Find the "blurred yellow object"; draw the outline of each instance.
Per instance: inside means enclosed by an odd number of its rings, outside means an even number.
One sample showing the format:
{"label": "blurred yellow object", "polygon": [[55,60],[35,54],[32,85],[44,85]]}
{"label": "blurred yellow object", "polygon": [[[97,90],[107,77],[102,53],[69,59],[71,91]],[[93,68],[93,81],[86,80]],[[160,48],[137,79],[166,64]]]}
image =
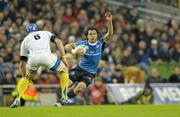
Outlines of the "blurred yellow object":
{"label": "blurred yellow object", "polygon": [[[34,83],[30,83],[29,82],[28,87],[26,90],[21,96],[24,100],[29,101],[38,101],[39,94],[38,93],[34,85],[32,84]],[[13,95],[11,96],[15,96],[14,97],[18,95],[18,93],[17,89],[11,93]],[[17,88],[19,84],[19,83],[18,81]]]}
{"label": "blurred yellow object", "polygon": [[18,91],[16,90],[15,90],[10,94],[14,97],[16,97],[18,95]]}
{"label": "blurred yellow object", "polygon": [[26,90],[24,94],[22,94],[22,98],[25,100],[30,101],[38,101],[38,93],[35,87],[32,83],[29,83],[28,89]]}

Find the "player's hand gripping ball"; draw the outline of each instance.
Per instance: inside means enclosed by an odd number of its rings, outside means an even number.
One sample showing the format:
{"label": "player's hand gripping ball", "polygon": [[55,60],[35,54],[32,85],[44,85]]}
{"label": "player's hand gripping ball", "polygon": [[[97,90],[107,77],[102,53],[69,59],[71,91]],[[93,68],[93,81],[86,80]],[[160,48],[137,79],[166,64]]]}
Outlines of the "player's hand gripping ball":
{"label": "player's hand gripping ball", "polygon": [[83,56],[86,52],[86,47],[82,45],[81,45],[79,46],[78,46],[74,49],[73,49],[72,53],[74,53],[79,56]]}

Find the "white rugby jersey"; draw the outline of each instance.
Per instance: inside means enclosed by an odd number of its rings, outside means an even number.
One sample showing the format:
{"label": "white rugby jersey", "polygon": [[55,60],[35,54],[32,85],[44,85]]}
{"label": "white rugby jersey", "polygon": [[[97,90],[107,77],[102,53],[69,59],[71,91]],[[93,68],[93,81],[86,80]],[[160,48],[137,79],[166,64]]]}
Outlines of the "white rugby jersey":
{"label": "white rugby jersey", "polygon": [[54,35],[50,32],[46,31],[34,31],[36,32],[32,32],[27,35],[24,39],[21,44],[21,49],[20,56],[24,56],[28,57],[28,53],[29,54],[32,55],[30,54],[46,53],[51,53],[50,45],[51,37],[52,36]]}

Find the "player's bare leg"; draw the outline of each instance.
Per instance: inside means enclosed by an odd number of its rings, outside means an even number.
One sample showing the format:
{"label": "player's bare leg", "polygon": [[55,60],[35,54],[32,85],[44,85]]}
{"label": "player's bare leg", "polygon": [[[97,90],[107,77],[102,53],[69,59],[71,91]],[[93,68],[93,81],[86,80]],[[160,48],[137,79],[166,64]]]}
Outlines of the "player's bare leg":
{"label": "player's bare leg", "polygon": [[68,97],[70,98],[74,98],[79,92],[87,87],[86,83],[82,82],[79,82],[76,87],[72,90],[68,92]]}

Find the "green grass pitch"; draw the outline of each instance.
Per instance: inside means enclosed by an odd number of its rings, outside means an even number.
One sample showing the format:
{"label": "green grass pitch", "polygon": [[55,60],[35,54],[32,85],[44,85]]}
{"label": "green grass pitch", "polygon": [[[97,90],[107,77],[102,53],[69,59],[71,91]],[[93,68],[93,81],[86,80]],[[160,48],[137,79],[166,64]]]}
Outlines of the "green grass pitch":
{"label": "green grass pitch", "polygon": [[180,117],[180,105],[124,105],[122,106],[73,106],[53,107],[22,107],[14,109],[11,109],[7,107],[0,107],[0,117]]}

